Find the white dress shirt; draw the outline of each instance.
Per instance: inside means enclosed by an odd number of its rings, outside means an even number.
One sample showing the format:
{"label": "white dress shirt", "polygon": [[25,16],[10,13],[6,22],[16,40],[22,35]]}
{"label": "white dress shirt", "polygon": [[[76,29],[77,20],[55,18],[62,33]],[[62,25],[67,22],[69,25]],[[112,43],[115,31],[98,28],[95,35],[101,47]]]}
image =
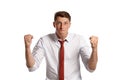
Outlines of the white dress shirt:
{"label": "white dress shirt", "polygon": [[[81,58],[85,66],[88,71],[93,71],[89,69],[87,65],[88,60],[90,57],[90,53],[89,48],[90,48],[84,39],[81,35],[73,34],[74,33],[69,33],[64,44],[64,73],[65,80],[82,80],[81,76],[80,67],[80,59],[79,59],[81,55]],[[60,44],[58,40],[59,40],[56,35],[57,34],[53,33],[40,38],[37,43],[33,50],[32,54],[33,54],[35,61],[35,63],[33,67],[31,68],[27,68],[30,70],[28,71],[33,71],[37,69],[39,66],[43,58],[45,57],[47,70],[46,71],[46,80],[56,80],[60,79],[58,78],[59,62],[59,54]]]}

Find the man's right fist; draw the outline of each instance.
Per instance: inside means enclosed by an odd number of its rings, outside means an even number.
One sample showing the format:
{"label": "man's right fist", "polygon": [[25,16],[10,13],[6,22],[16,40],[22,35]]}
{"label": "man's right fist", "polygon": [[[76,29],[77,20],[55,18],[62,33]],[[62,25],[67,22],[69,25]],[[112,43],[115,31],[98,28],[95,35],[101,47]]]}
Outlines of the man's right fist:
{"label": "man's right fist", "polygon": [[28,48],[29,48],[32,42],[33,36],[30,34],[28,34],[24,36],[25,47]]}

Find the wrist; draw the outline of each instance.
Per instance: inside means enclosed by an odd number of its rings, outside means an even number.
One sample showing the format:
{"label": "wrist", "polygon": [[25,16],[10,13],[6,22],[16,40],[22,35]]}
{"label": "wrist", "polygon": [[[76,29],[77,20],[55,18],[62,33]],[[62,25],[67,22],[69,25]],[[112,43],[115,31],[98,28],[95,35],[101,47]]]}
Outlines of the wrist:
{"label": "wrist", "polygon": [[30,46],[25,45],[25,49],[30,49]]}
{"label": "wrist", "polygon": [[94,51],[97,51],[97,47],[92,47],[93,52]]}

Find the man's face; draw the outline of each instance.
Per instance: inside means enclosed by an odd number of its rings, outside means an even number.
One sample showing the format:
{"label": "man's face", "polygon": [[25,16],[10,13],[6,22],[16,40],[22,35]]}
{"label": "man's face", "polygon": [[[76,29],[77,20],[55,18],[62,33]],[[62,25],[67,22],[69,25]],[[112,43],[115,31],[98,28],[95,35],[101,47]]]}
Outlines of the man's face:
{"label": "man's face", "polygon": [[57,19],[53,24],[56,29],[56,32],[60,35],[64,35],[68,33],[68,29],[69,29],[71,23],[70,22],[68,18],[62,17],[57,17]]}

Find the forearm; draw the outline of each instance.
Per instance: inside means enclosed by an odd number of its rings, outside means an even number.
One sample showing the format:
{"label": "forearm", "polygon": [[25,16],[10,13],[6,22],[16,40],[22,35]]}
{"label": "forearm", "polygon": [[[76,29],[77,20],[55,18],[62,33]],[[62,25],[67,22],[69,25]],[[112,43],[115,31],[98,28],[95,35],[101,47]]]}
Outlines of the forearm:
{"label": "forearm", "polygon": [[91,56],[88,62],[88,65],[89,69],[94,70],[96,69],[96,67],[98,59],[97,52],[97,48],[93,48],[92,51]]}
{"label": "forearm", "polygon": [[30,48],[25,48],[25,52],[26,62],[27,67],[30,68],[35,64],[35,61],[31,52]]}

